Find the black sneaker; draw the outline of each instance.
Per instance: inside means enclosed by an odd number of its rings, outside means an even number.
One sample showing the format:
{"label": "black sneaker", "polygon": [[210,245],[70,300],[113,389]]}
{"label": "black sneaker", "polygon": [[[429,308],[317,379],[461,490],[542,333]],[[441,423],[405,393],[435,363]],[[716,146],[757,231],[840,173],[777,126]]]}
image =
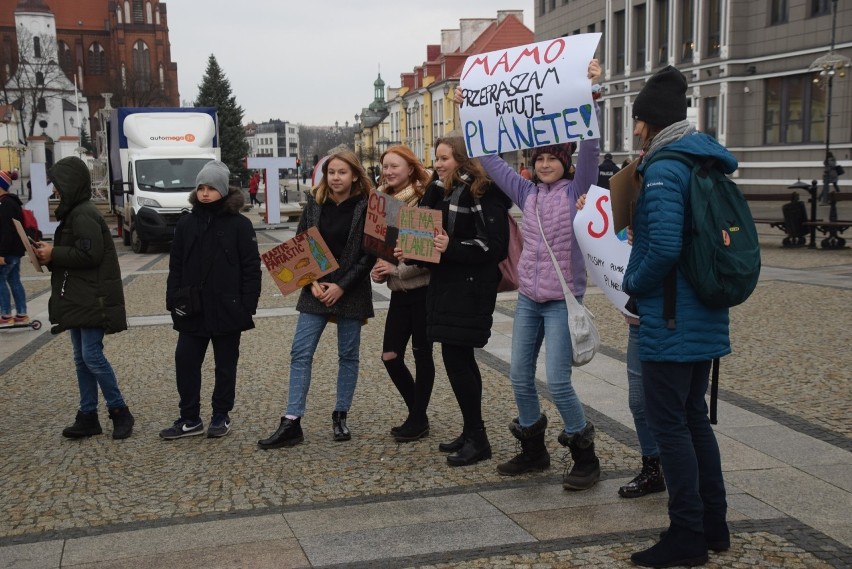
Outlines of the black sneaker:
{"label": "black sneaker", "polygon": [[194,421],[189,419],[180,418],[170,427],[159,432],[160,439],[168,440],[172,440],[192,436],[201,435],[205,432],[203,422],[199,419]]}
{"label": "black sneaker", "polygon": [[207,432],[207,438],[219,438],[228,435],[231,429],[231,420],[227,414],[214,414]]}

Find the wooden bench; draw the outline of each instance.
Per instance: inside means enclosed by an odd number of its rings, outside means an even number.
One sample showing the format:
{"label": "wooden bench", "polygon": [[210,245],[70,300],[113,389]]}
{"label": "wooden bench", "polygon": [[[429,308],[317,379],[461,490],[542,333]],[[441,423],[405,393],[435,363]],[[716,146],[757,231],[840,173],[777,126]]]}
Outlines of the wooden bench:
{"label": "wooden bench", "polygon": [[[786,219],[782,218],[754,218],[755,224],[766,224],[771,227],[779,229],[786,235],[782,241],[782,247],[799,247],[804,246],[806,241],[805,236],[808,233],[801,231],[803,226],[797,227],[789,227]],[[799,195],[797,191],[775,193],[743,194],[747,201],[768,201],[787,202],[788,204],[801,203]],[[806,214],[803,220],[807,220]]]}
{"label": "wooden bench", "polygon": [[833,220],[825,221],[820,220],[812,222],[808,221],[803,224],[806,228],[814,227],[824,235],[829,235],[820,242],[823,249],[841,249],[845,247],[845,239],[839,236],[852,225],[852,220]]}

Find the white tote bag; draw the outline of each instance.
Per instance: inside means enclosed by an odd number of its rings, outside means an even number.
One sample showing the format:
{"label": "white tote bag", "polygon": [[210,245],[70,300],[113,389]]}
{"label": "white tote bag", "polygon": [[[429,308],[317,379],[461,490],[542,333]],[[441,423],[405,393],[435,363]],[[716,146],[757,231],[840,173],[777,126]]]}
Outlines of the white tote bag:
{"label": "white tote bag", "polygon": [[574,366],[582,366],[590,362],[593,358],[600,345],[600,338],[594,322],[594,316],[587,308],[578,302],[569,288],[555,256],[545,236],[538,209],[536,208],[538,222],[543,241],[548,251],[561,284],[567,308],[572,349],[572,361]]}

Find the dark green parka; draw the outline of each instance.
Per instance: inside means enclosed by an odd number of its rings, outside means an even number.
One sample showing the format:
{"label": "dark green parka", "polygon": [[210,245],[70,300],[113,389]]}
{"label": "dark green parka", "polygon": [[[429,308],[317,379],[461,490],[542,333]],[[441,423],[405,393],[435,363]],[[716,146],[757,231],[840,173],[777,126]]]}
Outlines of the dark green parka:
{"label": "dark green parka", "polygon": [[74,156],[59,160],[50,171],[50,177],[60,194],[60,203],[55,212],[59,224],[54,235],[52,259],[48,266],[51,273],[52,292],[49,303],[49,313],[53,334],[74,328],[104,328],[107,334],[119,332],[127,329],[127,323],[121,273],[115,247],[110,230],[97,208],[91,201],[91,183],[88,169],[83,161]]}

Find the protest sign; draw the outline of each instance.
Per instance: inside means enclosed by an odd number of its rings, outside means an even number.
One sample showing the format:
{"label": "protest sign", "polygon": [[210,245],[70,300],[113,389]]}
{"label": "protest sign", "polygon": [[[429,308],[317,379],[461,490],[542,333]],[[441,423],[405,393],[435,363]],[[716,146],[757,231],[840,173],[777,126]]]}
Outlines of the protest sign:
{"label": "protest sign", "polygon": [[398,264],[398,260],[392,255],[397,243],[398,230],[397,225],[400,211],[405,203],[383,192],[371,191],[368,202],[363,243],[364,250],[394,264]]}
{"label": "protest sign", "polygon": [[12,219],[18,235],[22,242],[26,250],[28,258],[35,269],[40,272],[43,272],[43,267],[39,262],[34,250],[33,246],[22,224],[16,219]]}
{"label": "protest sign", "polygon": [[626,228],[616,234],[613,229],[610,194],[608,190],[592,185],[586,196],[585,207],[577,213],[573,224],[575,236],[585,259],[586,268],[592,280],[604,293],[607,298],[624,314],[635,316],[625,309],[629,296],[622,291],[622,282],[632,248],[627,243]]}
{"label": "protest sign", "polygon": [[438,210],[410,207],[402,207],[399,212],[398,229],[398,245],[402,250],[402,254],[405,259],[410,259],[436,263],[440,262],[440,253],[434,248],[434,238],[442,229],[442,212]]}
{"label": "protest sign", "polygon": [[468,57],[462,70],[460,84],[464,97],[459,112],[468,155],[472,157],[599,137],[599,127],[594,109],[588,70],[601,33],[573,35]]}
{"label": "protest sign", "polygon": [[310,227],[305,231],[282,243],[260,256],[262,260],[281,292],[286,295],[305,286],[309,285],[324,275],[336,270],[339,266],[316,227]]}

